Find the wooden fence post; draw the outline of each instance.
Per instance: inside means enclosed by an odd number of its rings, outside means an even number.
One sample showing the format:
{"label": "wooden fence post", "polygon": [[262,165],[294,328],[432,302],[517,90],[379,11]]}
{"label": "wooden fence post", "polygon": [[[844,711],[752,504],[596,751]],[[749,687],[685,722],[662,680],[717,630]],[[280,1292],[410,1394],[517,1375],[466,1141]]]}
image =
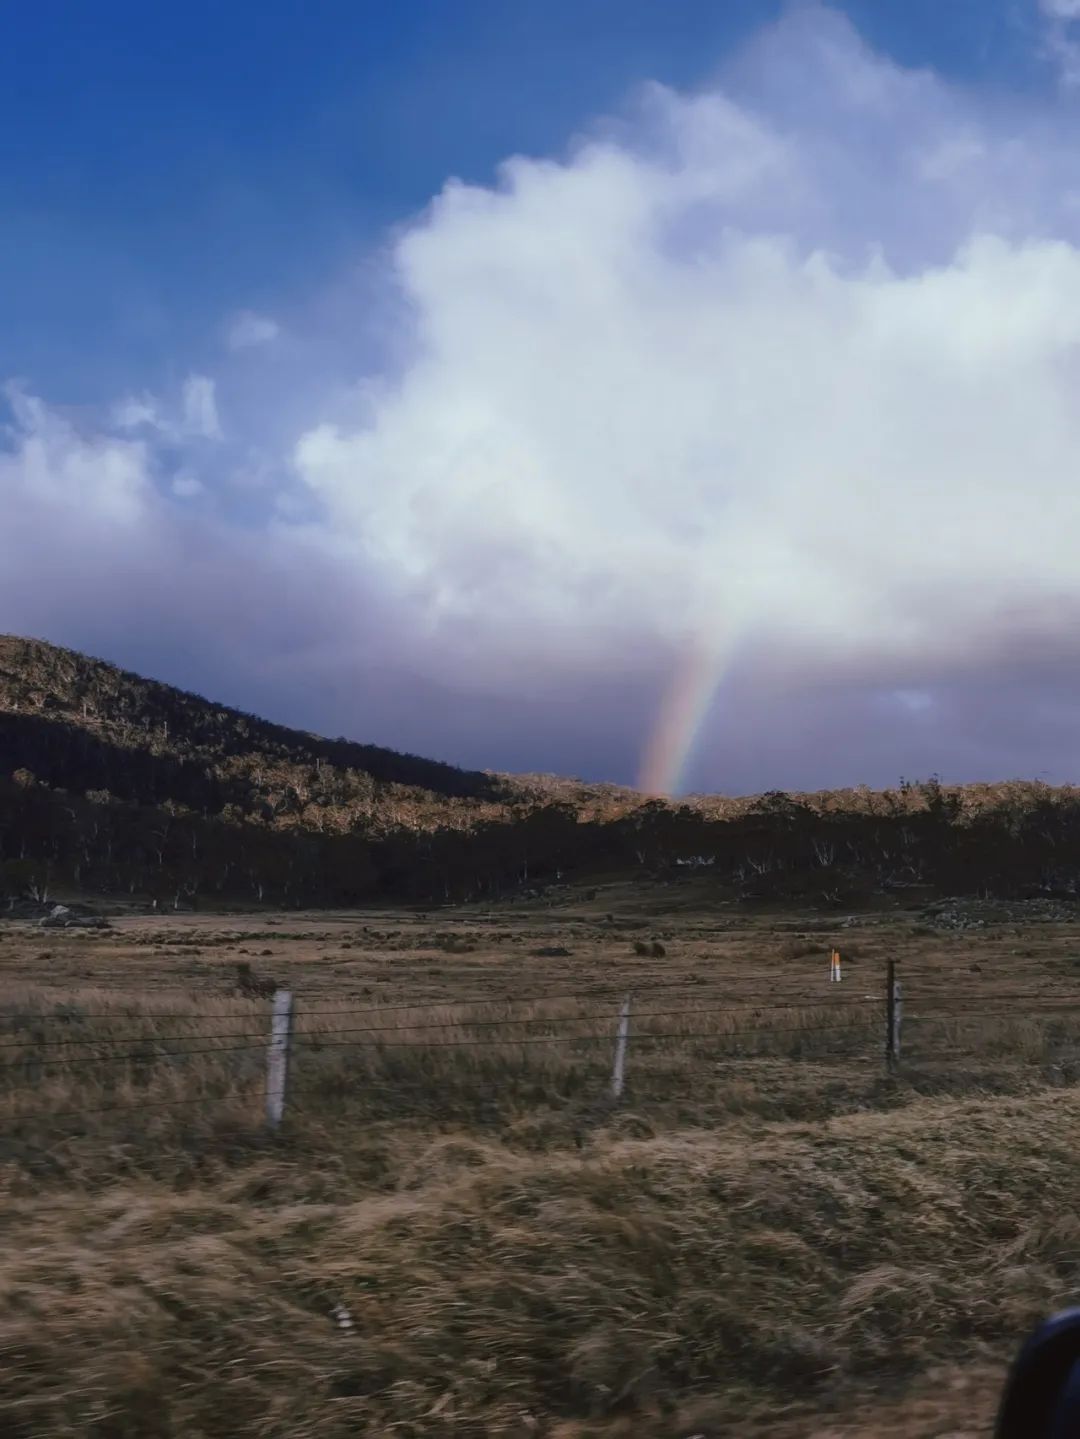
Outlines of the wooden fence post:
{"label": "wooden fence post", "polygon": [[897,978],[895,961],[889,959],[887,969],[887,1021],[886,1058],[889,1069],[894,1069],[899,1062],[901,1049],[902,1011],[902,993],[900,980]]}
{"label": "wooden fence post", "polygon": [[613,1098],[617,1100],[621,1097],[624,1085],[626,1056],[629,1036],[629,1024],[631,1004],[631,996],[627,995],[620,1010],[616,1041],[611,1089]]}
{"label": "wooden fence post", "polygon": [[292,992],[285,990],[276,990],[273,997],[271,1037],[267,1057],[266,1097],[267,1121],[273,1129],[280,1125],[285,1110],[288,1063],[292,1026]]}

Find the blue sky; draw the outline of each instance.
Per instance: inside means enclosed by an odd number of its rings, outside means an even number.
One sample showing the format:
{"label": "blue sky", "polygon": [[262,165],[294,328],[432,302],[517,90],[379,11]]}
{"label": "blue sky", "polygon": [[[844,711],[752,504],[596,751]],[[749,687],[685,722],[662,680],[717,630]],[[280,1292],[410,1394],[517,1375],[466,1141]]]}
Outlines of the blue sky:
{"label": "blue sky", "polygon": [[[118,387],[163,383],[214,346],[222,315],[237,308],[288,307],[378,239],[384,228],[423,206],[450,175],[487,183],[506,154],[557,154],[577,128],[613,108],[645,77],[683,88],[706,83],[721,58],[785,8],[775,0],[412,0],[396,5],[377,0],[165,5],[103,0],[92,6],[46,0],[7,8],[0,54],[0,201],[0,373],[20,375],[68,403],[103,400]],[[1036,59],[1034,16],[1014,0],[851,0],[843,8],[871,44],[909,66],[931,65],[966,82],[1024,86],[1053,83],[1053,73]]]}
{"label": "blue sky", "polygon": [[476,0],[173,5],[39,3],[6,6],[0,60],[0,461],[0,628],[64,642],[284,721],[485,767],[554,770],[670,788],[803,788],[938,772],[959,779],[1032,772],[1070,779],[1080,712],[1076,468],[1080,452],[1080,0],[861,0],[783,5],[772,0]]}

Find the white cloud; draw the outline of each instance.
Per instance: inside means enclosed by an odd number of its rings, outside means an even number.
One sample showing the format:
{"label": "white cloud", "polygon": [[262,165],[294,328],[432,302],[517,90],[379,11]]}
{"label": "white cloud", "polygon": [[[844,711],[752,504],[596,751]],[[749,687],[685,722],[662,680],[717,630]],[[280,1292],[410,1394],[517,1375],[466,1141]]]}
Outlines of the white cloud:
{"label": "white cloud", "polygon": [[945,138],[925,154],[917,163],[923,178],[930,182],[955,181],[966,171],[986,158],[986,147],[978,135],[958,133]]}
{"label": "white cloud", "polygon": [[203,375],[193,374],[184,382],[182,400],[182,424],[184,432],[194,437],[209,439],[221,439],[222,435],[217,408],[215,380]]}
{"label": "white cloud", "polygon": [[45,548],[58,533],[72,525],[87,543],[106,537],[123,544],[144,520],[153,495],[146,446],[141,442],[102,434],[86,436],[38,399],[15,386],[3,388],[14,419],[6,447],[0,447],[0,491],[5,517],[0,530],[0,558],[11,560],[25,542],[20,537],[24,532],[30,536],[31,549]]}
{"label": "white cloud", "polygon": [[[844,74],[797,128],[725,93],[686,98],[653,88],[636,135],[584,144],[567,162],[512,160],[495,190],[452,183],[395,247],[395,274],[414,310],[418,352],[362,428],[319,426],[300,439],[296,462],[340,540],[425,611],[431,626],[468,626],[488,664],[505,673],[523,650],[554,666],[572,656],[617,669],[642,641],[677,646],[722,632],[729,655],[770,646],[810,668],[832,664],[958,663],[1021,602],[1080,593],[1073,539],[1080,513],[1073,471],[1080,452],[1080,248],[1047,233],[1057,216],[1030,212],[1058,177],[1021,133],[1007,134],[927,75],[908,75],[866,53],[842,24],[813,20],[831,74]],[[774,69],[794,59],[808,32],[793,24],[772,37]],[[866,215],[841,234],[834,221],[863,203]],[[960,210],[952,186],[958,165],[967,172]]]}
{"label": "white cloud", "polygon": [[171,485],[171,490],[177,497],[185,499],[195,498],[205,492],[205,487],[201,481],[193,476],[182,473],[174,478]]}
{"label": "white cloud", "polygon": [[113,410],[113,422],[117,428],[127,431],[147,427],[154,429],[163,429],[163,423],[158,402],[153,396],[145,393],[139,396],[129,396],[117,403]]}
{"label": "white cloud", "polygon": [[[869,53],[836,17],[809,9],[768,32],[713,90],[688,97],[651,85],[631,116],[594,134],[561,160],[509,160],[494,188],[449,183],[421,219],[396,234],[384,287],[404,299],[409,335],[394,335],[401,364],[353,378],[362,417],[307,425],[290,453],[302,493],[282,491],[272,455],[259,554],[308,579],[316,600],[326,571],[338,576],[326,650],[293,645],[312,687],[321,664],[328,692],[371,664],[372,635],[424,677],[536,705],[560,695],[586,725],[592,688],[640,695],[627,725],[642,735],[676,655],[705,654],[699,669],[733,665],[743,714],[777,690],[839,677],[865,690],[884,734],[887,708],[927,733],[961,711],[941,705],[942,679],[1038,670],[1047,685],[1075,650],[1080,584],[1074,537],[1080,530],[1080,223],[1072,178],[1077,134],[1063,112],[982,109],[973,95]],[[126,400],[113,422],[149,438],[76,437],[42,408],[0,467],[0,485],[67,515],[114,516],[117,549],[131,545],[131,525],[225,522],[153,496],[152,436],[221,437],[214,378],[191,374],[175,419],[151,396]],[[267,648],[288,622],[295,599],[269,585],[257,598]],[[290,396],[266,394],[261,408],[279,412]],[[188,583],[182,563],[161,584]],[[432,715],[430,750],[446,718]],[[491,711],[491,746],[503,722]]]}
{"label": "white cloud", "polygon": [[1039,0],[1039,10],[1044,20],[1042,47],[1044,57],[1056,68],[1062,86],[1068,89],[1080,84],[1080,37],[1077,32],[1076,22],[1080,20],[1080,0]]}
{"label": "white cloud", "polygon": [[922,713],[932,708],[934,699],[924,691],[900,689],[893,692],[893,699],[911,713]]}
{"label": "white cloud", "polygon": [[234,317],[226,331],[226,343],[229,349],[237,351],[260,346],[270,343],[278,337],[280,330],[278,323],[271,318],[251,311],[242,311]]}
{"label": "white cloud", "polygon": [[158,397],[145,392],[126,397],[112,407],[111,420],[112,426],[122,431],[144,431],[176,444],[193,439],[222,439],[222,434],[217,407],[215,379],[204,375],[192,374],[185,381],[181,390],[179,406],[166,404]]}

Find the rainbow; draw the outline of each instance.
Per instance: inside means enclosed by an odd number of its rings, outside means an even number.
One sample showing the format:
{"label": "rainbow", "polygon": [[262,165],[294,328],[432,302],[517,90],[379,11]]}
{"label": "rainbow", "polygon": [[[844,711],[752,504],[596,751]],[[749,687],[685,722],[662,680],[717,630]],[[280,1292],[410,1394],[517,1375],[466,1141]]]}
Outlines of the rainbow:
{"label": "rainbow", "polygon": [[637,787],[649,795],[670,796],[678,791],[696,742],[732,653],[732,634],[728,633],[696,640],[686,649],[661,700],[656,721],[643,749]]}

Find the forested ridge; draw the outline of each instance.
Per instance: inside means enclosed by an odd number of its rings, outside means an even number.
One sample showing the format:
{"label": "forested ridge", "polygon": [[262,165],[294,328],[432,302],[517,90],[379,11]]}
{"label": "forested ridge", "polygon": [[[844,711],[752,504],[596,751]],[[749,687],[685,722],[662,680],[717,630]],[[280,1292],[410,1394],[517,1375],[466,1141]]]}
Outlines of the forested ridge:
{"label": "forested ridge", "polygon": [[498,899],[540,886],[615,874],[670,881],[695,873],[721,898],[842,905],[908,890],[1011,896],[1039,894],[1072,899],[1080,876],[1080,791],[1028,782],[948,787],[933,779],[878,792],[863,788],[807,795],[705,796],[669,804],[622,788],[545,776],[506,776],[475,772],[365,744],[297,732],[40,641],[0,636],[0,897],[45,899],[58,893],[132,897],[179,909],[223,902],[294,906],[351,905],[375,900],[432,903]]}

